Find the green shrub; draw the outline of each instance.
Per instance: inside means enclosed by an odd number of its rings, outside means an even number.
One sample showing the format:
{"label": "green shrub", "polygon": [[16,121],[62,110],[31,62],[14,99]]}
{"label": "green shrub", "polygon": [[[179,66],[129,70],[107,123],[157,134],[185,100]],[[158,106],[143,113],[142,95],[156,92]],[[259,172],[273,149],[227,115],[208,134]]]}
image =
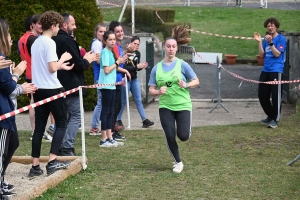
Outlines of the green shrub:
{"label": "green shrub", "polygon": [[185,25],[191,28],[191,23],[187,22],[186,23],[178,22],[168,22],[170,23],[165,23],[163,27],[165,27],[162,30],[163,38],[166,39],[167,37],[171,37],[172,33],[172,29],[177,26],[180,25]]}
{"label": "green shrub", "polygon": [[[94,0],[89,0],[55,1],[28,0],[24,1],[14,0],[6,1],[8,0],[0,0],[0,17],[5,19],[9,22],[11,35],[14,42],[12,49],[12,53],[10,59],[17,63],[20,62],[20,57],[17,52],[17,41],[22,35],[25,31],[24,25],[24,21],[27,16],[51,10],[61,13],[67,12],[73,15],[76,21],[77,30],[75,32],[78,43],[88,51],[90,49],[90,45],[93,38],[93,32],[94,26],[98,23],[103,21],[103,18]],[[93,110],[97,100],[96,95],[96,89],[88,89],[87,94],[84,100],[84,106],[85,110]],[[93,75],[92,70],[85,71],[86,85],[90,85],[93,84]],[[18,99],[18,107],[22,107],[28,105],[29,102],[27,97],[25,95],[21,95]],[[24,74],[22,80],[24,80]]]}
{"label": "green shrub", "polygon": [[[160,8],[158,9],[154,9],[150,7],[146,7],[136,6],[135,9],[135,23],[136,27],[138,27],[148,32],[158,32],[162,30],[163,30],[163,24],[156,14],[157,10],[158,14],[163,21],[164,23],[173,22],[174,22],[175,16],[175,11],[172,9],[164,9]],[[131,13],[131,7],[127,7],[124,14],[127,23],[131,23],[132,18]]]}

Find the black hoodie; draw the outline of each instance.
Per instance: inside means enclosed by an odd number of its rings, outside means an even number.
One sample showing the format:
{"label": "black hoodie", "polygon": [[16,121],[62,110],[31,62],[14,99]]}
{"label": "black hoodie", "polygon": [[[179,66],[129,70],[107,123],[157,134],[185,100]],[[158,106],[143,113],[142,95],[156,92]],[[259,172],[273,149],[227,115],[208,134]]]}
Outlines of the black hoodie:
{"label": "black hoodie", "polygon": [[[84,72],[85,70],[89,69],[90,65],[88,61],[80,56],[80,53],[79,46],[72,36],[63,30],[59,29],[57,36],[52,37],[56,44],[56,49],[58,58],[60,59],[61,55],[66,52],[70,53],[72,55],[72,59],[68,61],[70,65],[74,64],[74,67],[70,70],[58,70],[57,76],[60,82],[66,91],[81,86],[85,85]],[[71,95],[78,95],[78,92],[70,94]],[[86,91],[83,87],[83,93],[84,95]]]}

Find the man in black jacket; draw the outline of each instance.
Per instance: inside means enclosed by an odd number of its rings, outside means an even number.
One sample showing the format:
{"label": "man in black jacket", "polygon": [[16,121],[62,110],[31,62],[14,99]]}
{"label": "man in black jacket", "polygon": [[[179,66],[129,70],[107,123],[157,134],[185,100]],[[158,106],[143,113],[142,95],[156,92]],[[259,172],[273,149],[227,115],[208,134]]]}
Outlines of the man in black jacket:
{"label": "man in black jacket", "polygon": [[[63,86],[65,90],[69,90],[81,86],[85,85],[84,75],[84,71],[90,67],[90,63],[97,60],[98,56],[96,54],[89,52],[82,57],[80,55],[79,45],[77,43],[71,35],[72,32],[76,29],[75,20],[73,16],[67,13],[62,14],[64,21],[60,28],[60,29],[56,37],[51,38],[56,42],[57,56],[60,57],[64,52],[68,52],[72,55],[72,59],[68,61],[70,65],[74,64],[73,70],[66,71],[62,70],[58,71],[58,78],[60,82]],[[68,107],[68,125],[65,136],[61,145],[59,155],[64,156],[74,156],[74,146],[76,135],[81,123],[80,113],[79,92],[77,92],[66,96],[66,100]],[[82,92],[85,93],[85,91]]]}

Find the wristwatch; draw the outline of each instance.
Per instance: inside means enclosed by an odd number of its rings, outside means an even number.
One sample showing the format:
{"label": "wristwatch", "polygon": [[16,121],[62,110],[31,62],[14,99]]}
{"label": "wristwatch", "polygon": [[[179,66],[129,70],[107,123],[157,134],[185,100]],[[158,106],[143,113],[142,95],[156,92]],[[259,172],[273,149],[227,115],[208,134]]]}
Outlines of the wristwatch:
{"label": "wristwatch", "polygon": [[269,46],[273,46],[274,45],[271,41],[271,43],[269,43]]}
{"label": "wristwatch", "polygon": [[119,65],[116,61],[115,63],[118,68]]}

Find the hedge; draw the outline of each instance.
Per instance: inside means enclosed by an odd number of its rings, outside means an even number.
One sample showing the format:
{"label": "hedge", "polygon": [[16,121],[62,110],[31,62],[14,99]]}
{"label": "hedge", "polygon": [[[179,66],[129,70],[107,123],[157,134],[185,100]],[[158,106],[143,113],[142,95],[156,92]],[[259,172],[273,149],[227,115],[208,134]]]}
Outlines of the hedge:
{"label": "hedge", "polygon": [[[17,63],[21,62],[20,61],[20,57],[17,53],[17,42],[22,35],[25,31],[24,25],[24,21],[27,16],[35,14],[42,13],[46,11],[51,10],[61,13],[67,12],[73,15],[76,21],[77,30],[75,32],[78,43],[87,50],[89,50],[91,42],[93,38],[93,32],[94,26],[98,23],[103,22],[103,18],[100,11],[97,6],[95,0],[88,0],[56,1],[30,0],[23,1],[17,0],[0,0],[0,17],[5,19],[9,22],[11,35],[14,41],[14,45],[12,47],[12,53],[10,59]],[[88,89],[88,93],[84,100],[84,106],[85,110],[93,110],[97,100],[96,89]],[[93,76],[92,69],[85,72],[86,85],[89,85],[93,84]],[[22,107],[28,105],[29,101],[25,95],[21,95],[18,99],[18,107]],[[22,80],[25,81],[24,74]]]}
{"label": "hedge", "polygon": [[[145,31],[152,32],[158,32],[162,31],[164,27],[162,23],[174,22],[175,16],[175,10],[171,9],[164,9],[158,8],[160,9],[154,9],[150,7],[146,7],[136,6],[135,9],[135,26],[140,28]],[[131,7],[127,7],[124,14],[127,23],[131,23],[131,18],[132,20],[131,13]],[[160,17],[163,21],[163,22],[160,20],[156,14],[156,11]]]}

